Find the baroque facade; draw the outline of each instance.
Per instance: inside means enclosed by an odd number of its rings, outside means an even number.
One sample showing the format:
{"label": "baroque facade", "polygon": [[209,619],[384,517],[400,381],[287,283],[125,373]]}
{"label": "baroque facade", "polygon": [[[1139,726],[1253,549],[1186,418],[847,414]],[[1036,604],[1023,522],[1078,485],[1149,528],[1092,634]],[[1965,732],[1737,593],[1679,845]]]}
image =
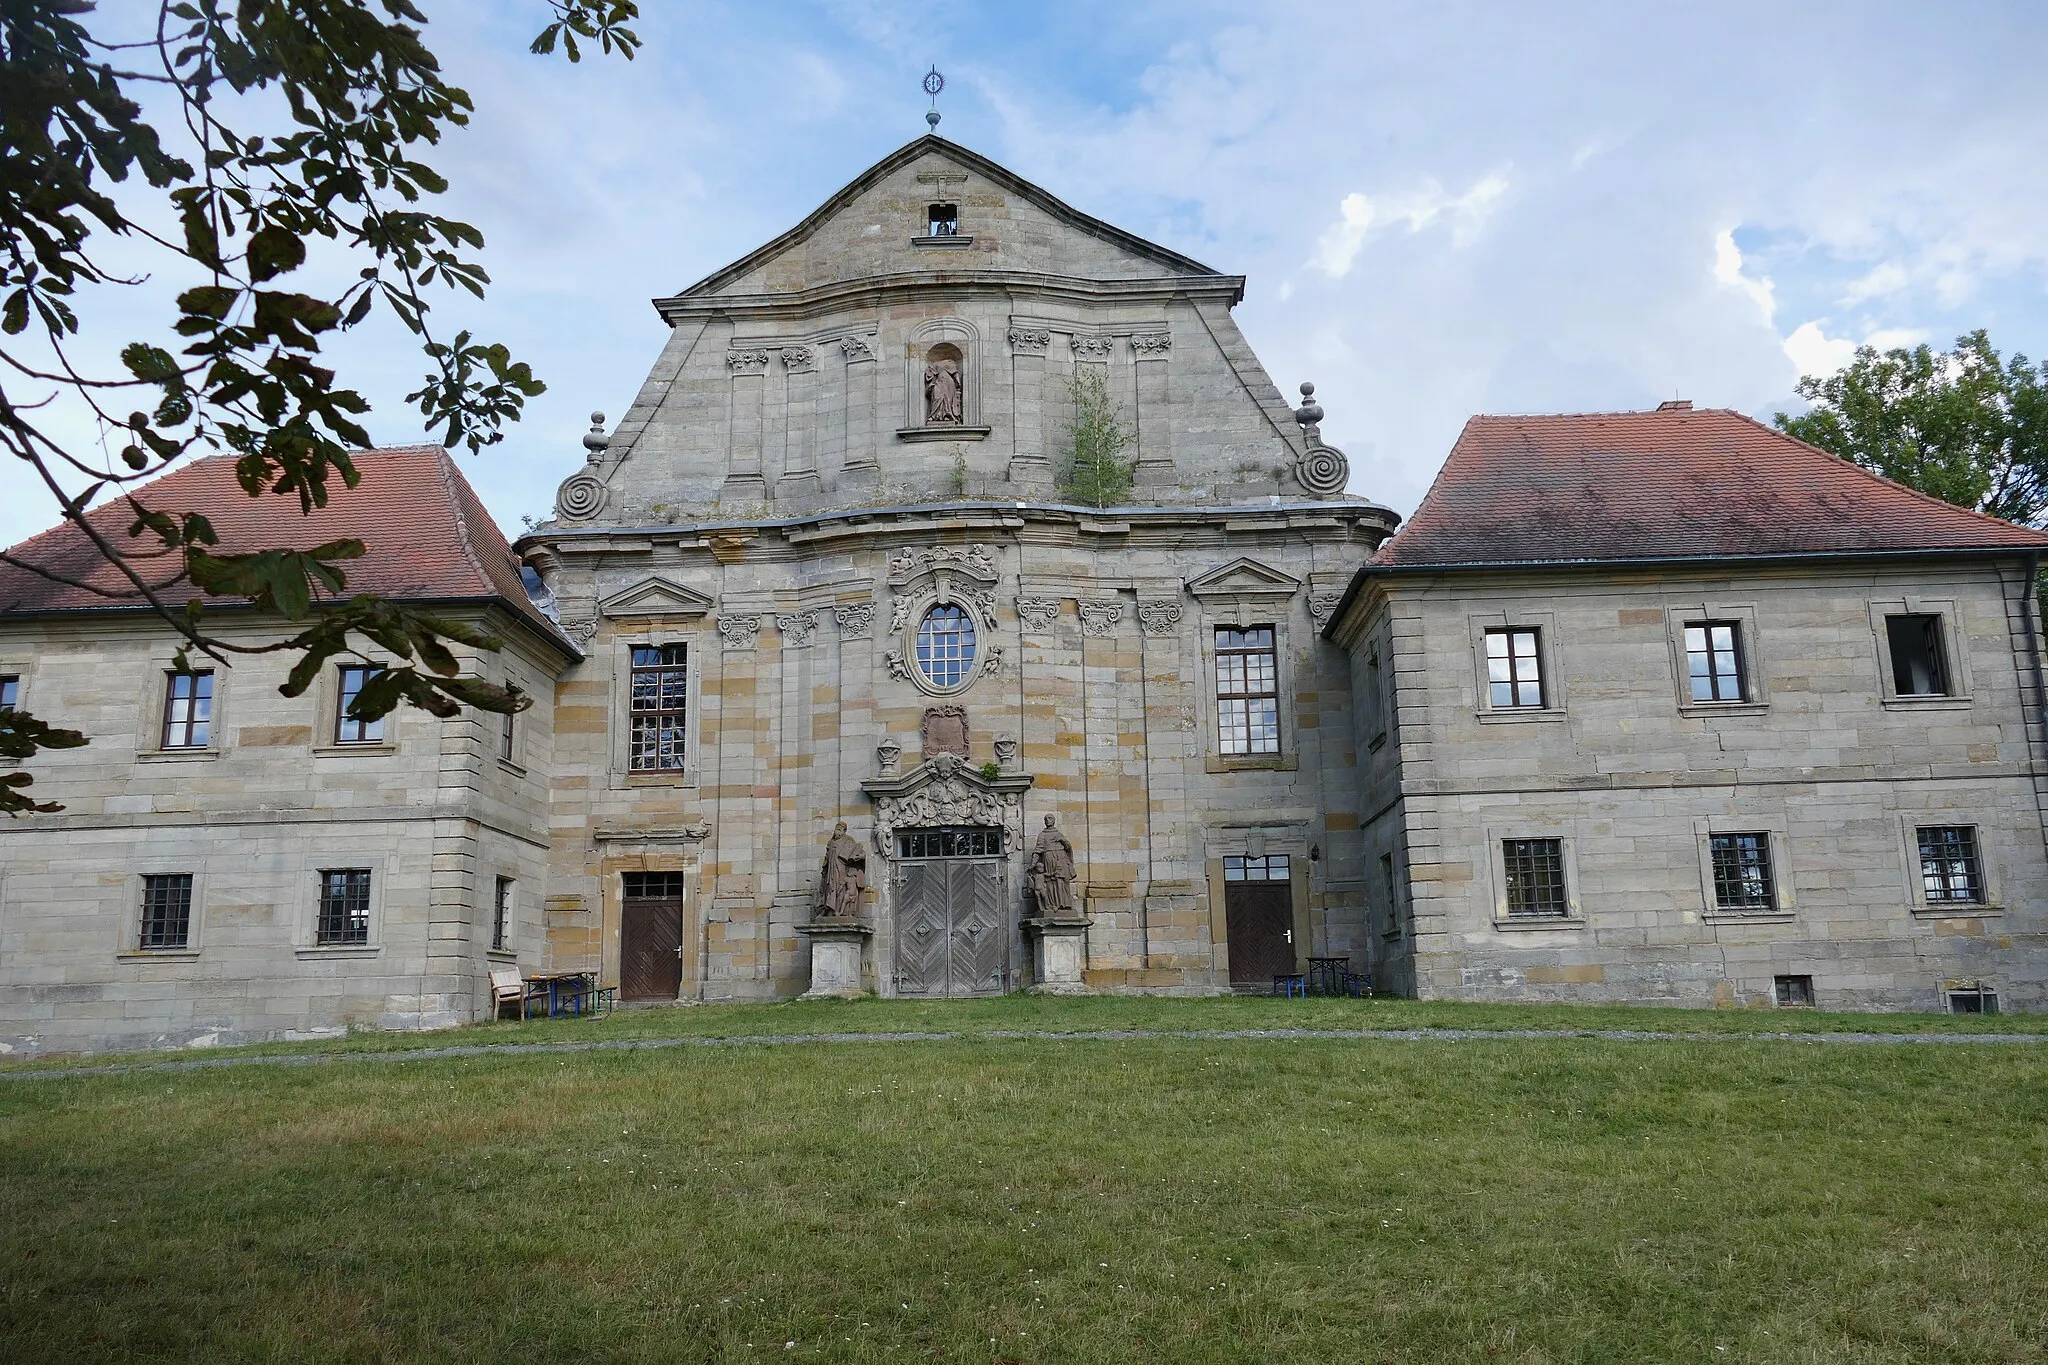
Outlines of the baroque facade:
{"label": "baroque facade", "polygon": [[[656,305],[671,333],[629,412],[608,434],[599,418],[549,520],[509,546],[440,449],[364,452],[361,482],[306,519],[240,495],[228,460],[197,461],[149,486],[152,507],[208,512],[228,548],[365,538],[349,584],[428,605],[504,641],[463,664],[537,698],[521,716],[350,718],[347,701],[385,657],[370,644],[291,698],[268,658],[184,663],[155,617],[24,568],[0,568],[0,702],[91,734],[89,747],[38,757],[35,792],[67,808],[0,827],[0,1051],[157,1046],[461,1023],[490,1013],[489,971],[591,973],[632,1002],[668,1003],[862,992],[927,999],[1032,989],[1193,993],[1256,989],[1321,965],[1418,997],[2029,1010],[2048,1007],[2048,740],[2034,584],[2047,537],[1922,498],[1727,411],[1474,419],[1411,521],[1353,495],[1309,385],[1291,409],[1231,320],[1245,283],[1091,218],[936,135],[881,160],[785,236]],[[83,534],[63,526],[11,552],[66,579],[102,573]],[[1124,458],[1075,478],[1077,428],[1124,427]],[[281,623],[217,603],[216,630],[275,639]]]}

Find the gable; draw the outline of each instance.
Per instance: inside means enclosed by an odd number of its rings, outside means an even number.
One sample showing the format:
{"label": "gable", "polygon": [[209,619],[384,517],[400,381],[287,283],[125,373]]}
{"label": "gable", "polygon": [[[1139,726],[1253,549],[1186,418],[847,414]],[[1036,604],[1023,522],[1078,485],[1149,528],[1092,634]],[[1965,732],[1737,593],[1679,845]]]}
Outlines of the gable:
{"label": "gable", "polygon": [[609,618],[700,616],[708,614],[714,604],[712,599],[704,594],[657,576],[652,576],[603,600],[599,605],[600,613]]}
{"label": "gable", "polygon": [[1248,557],[1241,557],[1189,581],[1187,591],[1199,598],[1289,598],[1301,588],[1301,580]]}
{"label": "gable", "polygon": [[[933,134],[899,148],[841,189],[799,225],[754,252],[681,291],[677,299],[792,293],[856,279],[924,272],[1022,272],[1104,280],[1174,277],[1226,278],[1208,266],[1079,211],[990,160]],[[954,204],[959,210],[959,234],[952,243],[926,238],[928,207],[935,203]]]}

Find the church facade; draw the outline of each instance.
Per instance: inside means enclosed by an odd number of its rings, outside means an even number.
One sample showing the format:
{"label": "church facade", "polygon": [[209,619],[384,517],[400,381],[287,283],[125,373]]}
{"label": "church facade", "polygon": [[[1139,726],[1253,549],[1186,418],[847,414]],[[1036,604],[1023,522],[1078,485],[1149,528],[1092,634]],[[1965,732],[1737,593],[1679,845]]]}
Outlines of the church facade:
{"label": "church facade", "polygon": [[[1345,658],[1319,635],[1340,592],[1397,519],[1345,491],[1344,457],[1319,441],[1313,404],[1291,410],[1230,319],[1244,283],[1085,216],[966,149],[929,136],[883,160],[785,236],[657,306],[672,336],[630,411],[560,491],[556,520],[519,542],[587,656],[559,682],[547,921],[550,965],[598,970],[634,999],[769,998],[807,989],[823,840],[843,820],[868,848],[864,985],[885,995],[972,995],[1022,988],[1036,979],[1025,857],[1049,815],[1074,852],[1070,899],[1086,988],[1210,992],[1358,950],[1364,919]],[[1127,488],[1106,508],[1075,500],[1073,433],[1093,412],[1125,427]]]}
{"label": "church facade", "polygon": [[[0,576],[0,699],[94,738],[35,760],[36,794],[66,809],[0,826],[0,1050],[18,1053],[191,1044],[462,1023],[489,1014],[491,971],[588,973],[641,1005],[853,994],[944,1000],[1019,990],[1216,994],[1315,971],[1422,998],[1966,1009],[2048,1009],[2048,693],[2034,592],[2047,535],[1933,502],[1727,411],[1474,419],[1411,520],[1354,494],[1309,385],[1291,407],[1231,320],[1245,283],[1079,212],[975,153],[932,135],[887,156],[781,238],[656,305],[671,333],[629,410],[561,484],[554,517],[508,545],[442,450],[364,452],[361,482],[306,519],[239,495],[228,459],[193,461],[149,487],[153,507],[208,512],[228,549],[364,537],[349,584],[430,605],[504,640],[463,664],[538,699],[521,717],[350,719],[346,701],[383,659],[370,644],[291,698],[268,655],[219,668],[187,660],[155,617],[59,580],[101,572],[86,537],[66,525],[15,548]],[[281,626],[221,602],[216,628],[257,642]]]}

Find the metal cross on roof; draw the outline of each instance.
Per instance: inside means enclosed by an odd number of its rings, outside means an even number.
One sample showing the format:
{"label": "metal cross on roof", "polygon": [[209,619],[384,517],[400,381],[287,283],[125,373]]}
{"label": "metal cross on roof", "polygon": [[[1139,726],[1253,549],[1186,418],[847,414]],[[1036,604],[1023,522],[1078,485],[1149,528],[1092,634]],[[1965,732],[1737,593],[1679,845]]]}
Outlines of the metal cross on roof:
{"label": "metal cross on roof", "polygon": [[941,117],[936,108],[936,99],[945,86],[944,78],[934,65],[924,78],[922,84],[923,88],[932,98],[932,107],[926,116],[927,126],[935,132]]}

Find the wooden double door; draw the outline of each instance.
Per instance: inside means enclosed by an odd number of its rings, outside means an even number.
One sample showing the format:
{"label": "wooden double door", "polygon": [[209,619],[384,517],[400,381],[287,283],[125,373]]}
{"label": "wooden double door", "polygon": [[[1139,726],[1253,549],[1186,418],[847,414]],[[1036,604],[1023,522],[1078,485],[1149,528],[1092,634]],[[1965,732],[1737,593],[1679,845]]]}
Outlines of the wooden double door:
{"label": "wooden double door", "polygon": [[918,997],[970,997],[1003,994],[1009,986],[1010,928],[1006,908],[1004,862],[994,858],[940,858],[898,862],[894,873],[895,937],[894,987],[899,995]]}
{"label": "wooden double door", "polygon": [[626,873],[622,907],[620,997],[627,1001],[675,1001],[682,985],[685,912],[684,878],[678,873]]}

